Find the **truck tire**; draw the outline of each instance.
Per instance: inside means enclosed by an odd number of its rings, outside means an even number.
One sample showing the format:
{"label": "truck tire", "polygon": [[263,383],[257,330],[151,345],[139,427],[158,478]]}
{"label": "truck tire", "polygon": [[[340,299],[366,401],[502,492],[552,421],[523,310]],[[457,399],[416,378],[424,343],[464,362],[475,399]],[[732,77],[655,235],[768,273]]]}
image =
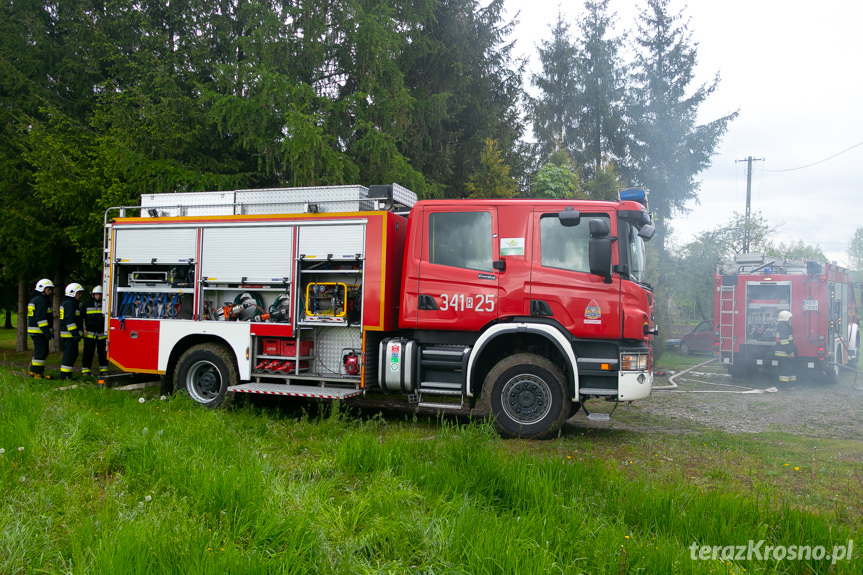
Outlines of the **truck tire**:
{"label": "truck tire", "polygon": [[824,384],[831,385],[837,384],[839,380],[839,366],[834,363],[827,365],[821,378]]}
{"label": "truck tire", "polygon": [[226,349],[220,345],[208,343],[194,346],[186,351],[179,359],[176,370],[176,389],[183,391],[197,402],[209,408],[214,408],[228,405],[234,393],[228,393],[228,387],[238,381],[238,371],[231,357]]}
{"label": "truck tire", "polygon": [[530,353],[521,353],[501,360],[488,374],[483,384],[482,401],[484,412],[490,415],[499,434],[505,437],[539,439],[555,434],[571,413],[571,406],[566,397],[565,377],[559,368],[546,358]]}
{"label": "truck tire", "polygon": [[736,381],[744,381],[752,378],[758,372],[757,368],[747,365],[728,365],[727,370],[732,379]]}
{"label": "truck tire", "polygon": [[690,350],[688,344],[685,343],[687,342],[681,342],[680,345],[680,351],[682,355],[688,355],[690,354]]}

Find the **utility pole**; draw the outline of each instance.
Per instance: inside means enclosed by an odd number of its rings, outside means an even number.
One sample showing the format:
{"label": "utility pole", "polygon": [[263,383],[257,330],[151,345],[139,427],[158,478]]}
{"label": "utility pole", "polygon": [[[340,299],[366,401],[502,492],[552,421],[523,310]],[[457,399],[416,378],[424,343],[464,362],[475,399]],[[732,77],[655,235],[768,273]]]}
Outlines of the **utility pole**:
{"label": "utility pole", "polygon": [[746,198],[745,221],[745,231],[743,253],[749,253],[750,243],[750,229],[751,197],[752,161],[764,161],[764,158],[753,158],[752,156],[748,156],[745,160],[735,160],[735,163],[746,161],[747,163],[747,187]]}

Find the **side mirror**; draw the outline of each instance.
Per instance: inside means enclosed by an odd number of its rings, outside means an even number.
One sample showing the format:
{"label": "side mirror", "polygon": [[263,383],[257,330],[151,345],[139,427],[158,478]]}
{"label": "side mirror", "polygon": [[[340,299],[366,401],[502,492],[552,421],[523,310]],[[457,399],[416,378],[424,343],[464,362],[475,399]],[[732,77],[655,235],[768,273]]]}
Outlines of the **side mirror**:
{"label": "side mirror", "polygon": [[638,231],[638,236],[642,238],[642,239],[646,241],[650,240],[653,236],[656,230],[655,226],[648,224],[642,226]]}
{"label": "side mirror", "polygon": [[612,259],[612,239],[610,236],[610,229],[607,221],[600,219],[594,219],[589,221],[589,229],[590,233],[589,246],[589,254],[588,252],[590,273],[596,275],[603,277],[607,281],[611,281],[612,273],[611,269]]}

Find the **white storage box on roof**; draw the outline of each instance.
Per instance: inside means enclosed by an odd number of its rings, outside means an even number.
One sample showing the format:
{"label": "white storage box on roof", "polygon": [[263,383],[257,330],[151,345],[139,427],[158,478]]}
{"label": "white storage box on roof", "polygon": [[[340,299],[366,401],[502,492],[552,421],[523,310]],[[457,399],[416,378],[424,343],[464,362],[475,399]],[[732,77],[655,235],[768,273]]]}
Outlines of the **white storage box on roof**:
{"label": "white storage box on roof", "polygon": [[372,198],[367,187],[355,185],[265,189],[261,190],[240,190],[229,192],[205,192],[141,194],[142,217],[210,216],[215,215],[251,215],[317,212],[321,213],[367,211],[378,209],[378,200],[390,199],[394,202],[410,208],[417,200],[414,193],[394,183],[390,186],[373,186],[374,193]]}
{"label": "white storage box on roof", "polygon": [[235,199],[236,192],[203,192],[148,194],[141,194],[141,216],[146,217],[165,216],[174,217],[184,215],[196,216],[211,215],[230,215],[234,213]]}

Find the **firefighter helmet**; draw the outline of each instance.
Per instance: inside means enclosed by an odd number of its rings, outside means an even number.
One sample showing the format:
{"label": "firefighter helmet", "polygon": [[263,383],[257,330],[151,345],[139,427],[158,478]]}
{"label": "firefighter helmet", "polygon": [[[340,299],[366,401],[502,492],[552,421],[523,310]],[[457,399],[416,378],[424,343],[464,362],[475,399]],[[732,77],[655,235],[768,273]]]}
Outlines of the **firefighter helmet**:
{"label": "firefighter helmet", "polygon": [[789,321],[792,317],[792,315],[790,311],[784,310],[778,313],[778,321]]}
{"label": "firefighter helmet", "polygon": [[79,292],[84,291],[82,286],[77,283],[71,283],[66,286],[65,293],[66,296],[73,297]]}
{"label": "firefighter helmet", "polygon": [[96,285],[91,291],[92,294],[101,294],[103,293],[102,286],[100,285]]}
{"label": "firefighter helmet", "polygon": [[47,288],[53,288],[54,286],[53,282],[49,279],[45,278],[38,281],[34,289],[38,292],[43,292]]}

